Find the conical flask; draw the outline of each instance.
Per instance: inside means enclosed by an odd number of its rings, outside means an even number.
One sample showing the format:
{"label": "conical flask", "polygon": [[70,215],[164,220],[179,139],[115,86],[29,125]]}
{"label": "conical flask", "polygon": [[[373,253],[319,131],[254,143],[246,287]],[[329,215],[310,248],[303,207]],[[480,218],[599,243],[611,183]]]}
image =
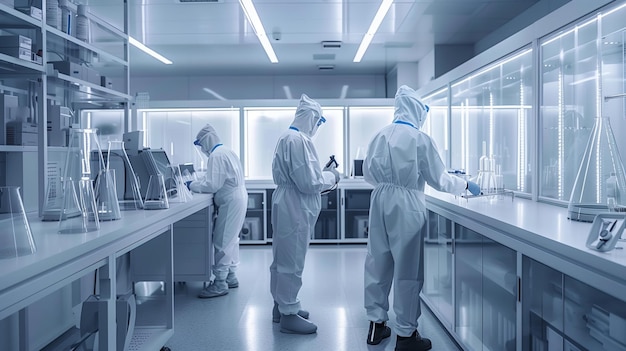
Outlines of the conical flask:
{"label": "conical flask", "polygon": [[69,145],[67,149],[66,157],[63,166],[63,175],[59,184],[52,179],[49,180],[46,192],[46,198],[42,212],[43,220],[58,220],[62,216],[72,216],[72,209],[64,210],[61,206],[65,203],[63,199],[58,198],[60,193],[59,188],[64,185],[62,182],[69,181],[90,180],[98,176],[105,168],[104,162],[97,136],[97,129],[70,129]]}
{"label": "conical flask", "polygon": [[100,229],[98,214],[92,182],[90,179],[82,179],[77,181],[69,179],[63,181],[63,196],[62,201],[63,205],[59,222],[59,233],[66,234],[84,233]]}
{"label": "conical flask", "polygon": [[622,212],[626,211],[626,173],[608,117],[596,117],[594,125],[583,156],[582,162],[578,171],[568,206],[568,217],[573,220],[592,222],[596,214],[609,211],[609,202],[611,205],[611,209]]}
{"label": "conical flask", "polygon": [[99,173],[96,181],[95,194],[98,215],[99,221],[116,220],[121,218],[120,206],[118,202],[116,180],[116,174],[115,169],[109,169],[107,168]]}
{"label": "conical flask", "polygon": [[0,259],[17,257],[34,253],[36,248],[25,211],[23,205],[19,191],[19,187],[11,186],[4,186],[0,188],[0,228]]}
{"label": "conical flask", "polygon": [[137,178],[131,163],[125,150],[125,146],[123,141],[109,141],[107,153],[105,158],[107,169],[116,169],[115,179],[116,181],[117,196],[120,210],[138,210],[143,208],[143,200],[141,195]]}
{"label": "conical flask", "polygon": [[174,202],[184,203],[192,199],[192,194],[190,190],[186,187],[185,181],[181,173],[179,166],[170,166],[172,176],[173,176],[176,188],[176,196],[172,197],[169,201]]}
{"label": "conical flask", "polygon": [[166,191],[165,184],[165,180],[162,174],[152,175],[151,174],[148,184],[146,192],[146,196],[144,202],[144,209],[148,210],[161,209],[165,209],[169,208],[169,203]]}

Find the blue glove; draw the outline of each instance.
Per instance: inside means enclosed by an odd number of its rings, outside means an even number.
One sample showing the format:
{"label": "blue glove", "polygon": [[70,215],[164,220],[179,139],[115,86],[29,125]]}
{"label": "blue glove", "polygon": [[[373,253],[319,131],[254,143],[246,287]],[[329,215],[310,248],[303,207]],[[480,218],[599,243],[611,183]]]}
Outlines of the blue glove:
{"label": "blue glove", "polygon": [[186,181],[185,184],[188,189],[191,190],[190,187],[190,183],[191,185],[192,181]]}
{"label": "blue glove", "polygon": [[467,190],[469,190],[472,195],[480,195],[481,193],[479,185],[476,183],[471,181],[467,181]]}

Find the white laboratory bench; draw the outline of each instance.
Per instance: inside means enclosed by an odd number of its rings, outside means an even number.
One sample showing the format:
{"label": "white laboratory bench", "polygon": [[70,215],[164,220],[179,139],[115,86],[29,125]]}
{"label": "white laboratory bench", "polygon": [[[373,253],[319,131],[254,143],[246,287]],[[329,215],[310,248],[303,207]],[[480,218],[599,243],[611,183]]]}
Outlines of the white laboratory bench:
{"label": "white laboratory bench", "polygon": [[421,297],[443,324],[466,350],[597,350],[626,350],[626,253],[624,241],[618,241],[618,249],[604,253],[585,247],[592,224],[569,220],[566,208],[510,196],[479,197],[467,199],[427,189],[426,201],[429,212],[428,231],[424,244],[425,279]]}
{"label": "white laboratory bench", "polygon": [[[4,319],[5,325],[0,323],[1,346],[7,349],[18,346],[20,350],[38,349],[46,345],[72,325],[71,305],[67,316],[49,316],[33,315],[28,309],[42,298],[65,288],[91,272],[98,271],[98,290],[101,300],[107,301],[100,319],[100,350],[114,349],[115,335],[115,297],[117,275],[120,267],[116,267],[116,259],[130,252],[130,266],[126,269],[134,281],[163,281],[165,293],[158,302],[144,300],[143,307],[138,306],[133,350],[158,350],[173,333],[173,294],[175,250],[176,243],[182,239],[182,244],[205,240],[199,252],[206,255],[201,262],[195,261],[202,273],[200,280],[210,277],[210,238],[213,209],[213,196],[209,194],[194,194],[193,199],[184,203],[170,201],[169,209],[153,210],[123,211],[121,220],[100,222],[100,230],[82,234],[57,234],[59,222],[43,222],[35,217],[28,217],[36,247],[35,254],[0,260],[0,322]],[[202,238],[186,239],[185,223],[190,220],[205,229],[198,232]],[[150,321],[149,305],[156,306],[161,315],[156,317],[157,321]],[[19,336],[10,326],[12,318],[19,320]],[[12,330],[9,336],[11,340],[6,340],[6,330]],[[49,319],[49,322],[34,320],[39,318]],[[188,260],[182,253],[179,259]],[[183,223],[183,230],[175,229]]]}

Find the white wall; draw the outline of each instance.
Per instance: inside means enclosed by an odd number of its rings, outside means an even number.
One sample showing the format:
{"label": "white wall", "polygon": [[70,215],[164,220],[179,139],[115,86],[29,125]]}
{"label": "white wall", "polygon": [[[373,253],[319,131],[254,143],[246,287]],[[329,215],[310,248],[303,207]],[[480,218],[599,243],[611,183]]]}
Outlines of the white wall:
{"label": "white wall", "polygon": [[386,98],[386,80],[385,75],[321,75],[316,76],[207,76],[197,77],[193,76],[171,77],[131,77],[131,95],[140,92],[148,92],[151,100],[218,100],[222,98],[228,100],[251,99],[274,99],[299,98],[303,92],[315,99],[360,98]]}
{"label": "white wall", "polygon": [[417,86],[414,89],[418,89],[429,83],[431,80],[435,79],[435,53],[434,49],[419,61],[418,66],[417,80],[418,80]]}

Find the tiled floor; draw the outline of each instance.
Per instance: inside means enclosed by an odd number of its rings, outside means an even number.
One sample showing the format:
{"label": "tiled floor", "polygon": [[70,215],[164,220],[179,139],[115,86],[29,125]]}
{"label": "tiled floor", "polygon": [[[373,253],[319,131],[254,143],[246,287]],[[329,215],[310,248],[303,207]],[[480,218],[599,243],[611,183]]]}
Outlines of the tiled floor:
{"label": "tiled floor", "polygon": [[[366,252],[366,245],[311,245],[308,252],[303,277],[303,285],[299,295],[304,309],[310,310],[310,320],[318,325],[318,333],[310,335],[296,335],[280,333],[279,326],[271,321],[271,311],[273,303],[269,289],[269,267],[272,261],[271,246],[242,246],[240,251],[241,263],[238,272],[240,288],[230,290],[227,296],[209,299],[200,299],[196,296],[202,288],[202,282],[177,283],[175,298],[175,333],[166,345],[174,351],[214,350],[219,351],[293,351],[298,350],[329,351],[394,350],[396,333],[377,346],[366,345],[368,323],[363,305],[363,264]],[[419,328],[420,333],[433,341],[433,350],[460,350],[424,305]],[[391,324],[396,316],[390,311]]]}

